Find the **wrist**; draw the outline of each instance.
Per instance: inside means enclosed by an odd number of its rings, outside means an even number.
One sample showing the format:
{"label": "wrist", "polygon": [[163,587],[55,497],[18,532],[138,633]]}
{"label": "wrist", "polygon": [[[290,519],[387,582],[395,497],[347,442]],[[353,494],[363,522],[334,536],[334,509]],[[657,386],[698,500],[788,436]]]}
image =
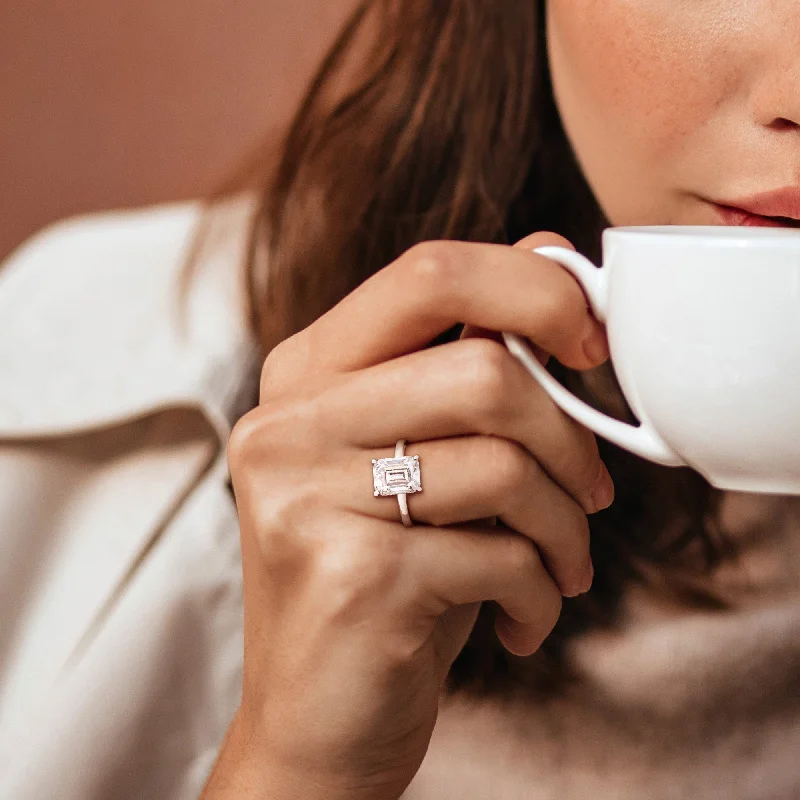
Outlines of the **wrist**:
{"label": "wrist", "polygon": [[402,793],[379,787],[365,785],[361,786],[340,784],[336,779],[328,780],[300,767],[294,767],[271,760],[268,747],[259,746],[258,738],[249,731],[238,713],[230,726],[211,775],[199,800],[296,800],[301,797],[305,800],[398,800]]}

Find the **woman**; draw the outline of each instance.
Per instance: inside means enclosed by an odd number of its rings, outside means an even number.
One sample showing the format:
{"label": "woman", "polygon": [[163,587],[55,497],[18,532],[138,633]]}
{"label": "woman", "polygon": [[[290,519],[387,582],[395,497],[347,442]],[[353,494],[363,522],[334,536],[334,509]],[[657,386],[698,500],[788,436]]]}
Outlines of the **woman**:
{"label": "woman", "polygon": [[[257,175],[264,190],[224,204],[196,252],[183,315],[170,316],[171,290],[197,206],[151,210],[49,234],[11,260],[0,294],[8,311],[63,253],[99,295],[66,298],[69,311],[92,306],[95,323],[65,336],[64,352],[101,354],[81,385],[75,401],[46,411],[39,397],[81,379],[75,365],[16,359],[24,421],[4,427],[19,489],[35,485],[26,517],[13,497],[14,526],[37,514],[58,531],[58,553],[14,561],[34,565],[15,593],[38,613],[19,617],[9,715],[27,733],[6,783],[17,797],[192,797],[205,782],[203,798],[408,798],[797,797],[799,571],[796,500],[717,493],[690,471],[656,468],[601,442],[558,412],[498,341],[498,330],[528,335],[561,378],[622,416],[629,416],[611,374],[605,337],[573,279],[531,249],[545,243],[568,244],[597,259],[600,230],[610,224],[794,224],[798,205],[755,206],[746,198],[800,182],[800,11],[792,1],[715,3],[474,0],[436,4],[374,0],[359,7],[310,88],[276,170]],[[407,506],[373,493],[369,474],[407,438],[407,455],[418,455],[424,491],[408,495]],[[235,421],[227,452],[241,538],[245,650],[239,651],[236,524],[220,447]],[[238,285],[230,276],[242,257],[254,343],[240,322]],[[89,499],[62,473],[44,474],[56,457],[76,471]],[[102,545],[109,527],[128,532],[113,549]],[[71,517],[47,515],[67,493]],[[59,305],[53,297],[37,318],[49,321]],[[114,295],[108,268],[84,266],[113,257]],[[27,332],[20,312],[6,336]],[[118,343],[96,335],[116,327]],[[53,636],[58,613],[70,623]]]}

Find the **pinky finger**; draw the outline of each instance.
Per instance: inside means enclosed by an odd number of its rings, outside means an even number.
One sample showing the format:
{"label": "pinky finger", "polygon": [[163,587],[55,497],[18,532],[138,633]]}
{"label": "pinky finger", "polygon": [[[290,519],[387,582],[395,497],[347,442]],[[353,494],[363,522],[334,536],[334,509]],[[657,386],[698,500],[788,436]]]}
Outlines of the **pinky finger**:
{"label": "pinky finger", "polygon": [[555,625],[561,612],[562,596],[558,587],[544,566],[535,545],[530,539],[510,530],[493,527],[482,528],[463,526],[433,527],[417,526],[411,529],[406,554],[422,607],[434,615],[440,615],[452,607],[489,600],[495,601],[503,608],[495,623],[498,636],[509,651],[517,655],[529,655],[536,651]]}

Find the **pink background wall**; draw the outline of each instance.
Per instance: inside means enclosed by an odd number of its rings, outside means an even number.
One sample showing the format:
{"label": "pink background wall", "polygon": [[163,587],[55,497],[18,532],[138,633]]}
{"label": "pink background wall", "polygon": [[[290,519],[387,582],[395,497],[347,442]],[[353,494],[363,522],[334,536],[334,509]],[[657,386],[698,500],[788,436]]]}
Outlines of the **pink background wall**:
{"label": "pink background wall", "polygon": [[310,73],[355,0],[29,0],[0,4],[0,258],[42,224],[75,212],[196,196],[214,185],[236,165],[242,153],[270,132],[277,133],[287,120]]}

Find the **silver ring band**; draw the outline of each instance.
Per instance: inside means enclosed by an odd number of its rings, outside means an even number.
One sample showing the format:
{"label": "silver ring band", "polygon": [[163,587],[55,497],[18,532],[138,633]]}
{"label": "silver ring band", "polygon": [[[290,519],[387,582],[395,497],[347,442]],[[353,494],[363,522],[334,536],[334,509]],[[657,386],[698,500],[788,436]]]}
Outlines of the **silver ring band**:
{"label": "silver ring band", "polygon": [[[414,524],[409,514],[407,499],[407,493],[399,493],[396,495],[403,524],[407,527],[411,527]],[[405,455],[405,448],[406,440],[401,439],[396,443],[395,454],[395,458],[403,458]]]}
{"label": "silver ring band", "polygon": [[410,527],[414,524],[408,512],[407,494],[422,491],[419,461],[419,456],[405,456],[404,451],[406,439],[399,439],[395,447],[395,454],[393,458],[373,459],[373,476],[374,496],[387,496],[396,495],[398,503],[402,522],[406,527]]}

